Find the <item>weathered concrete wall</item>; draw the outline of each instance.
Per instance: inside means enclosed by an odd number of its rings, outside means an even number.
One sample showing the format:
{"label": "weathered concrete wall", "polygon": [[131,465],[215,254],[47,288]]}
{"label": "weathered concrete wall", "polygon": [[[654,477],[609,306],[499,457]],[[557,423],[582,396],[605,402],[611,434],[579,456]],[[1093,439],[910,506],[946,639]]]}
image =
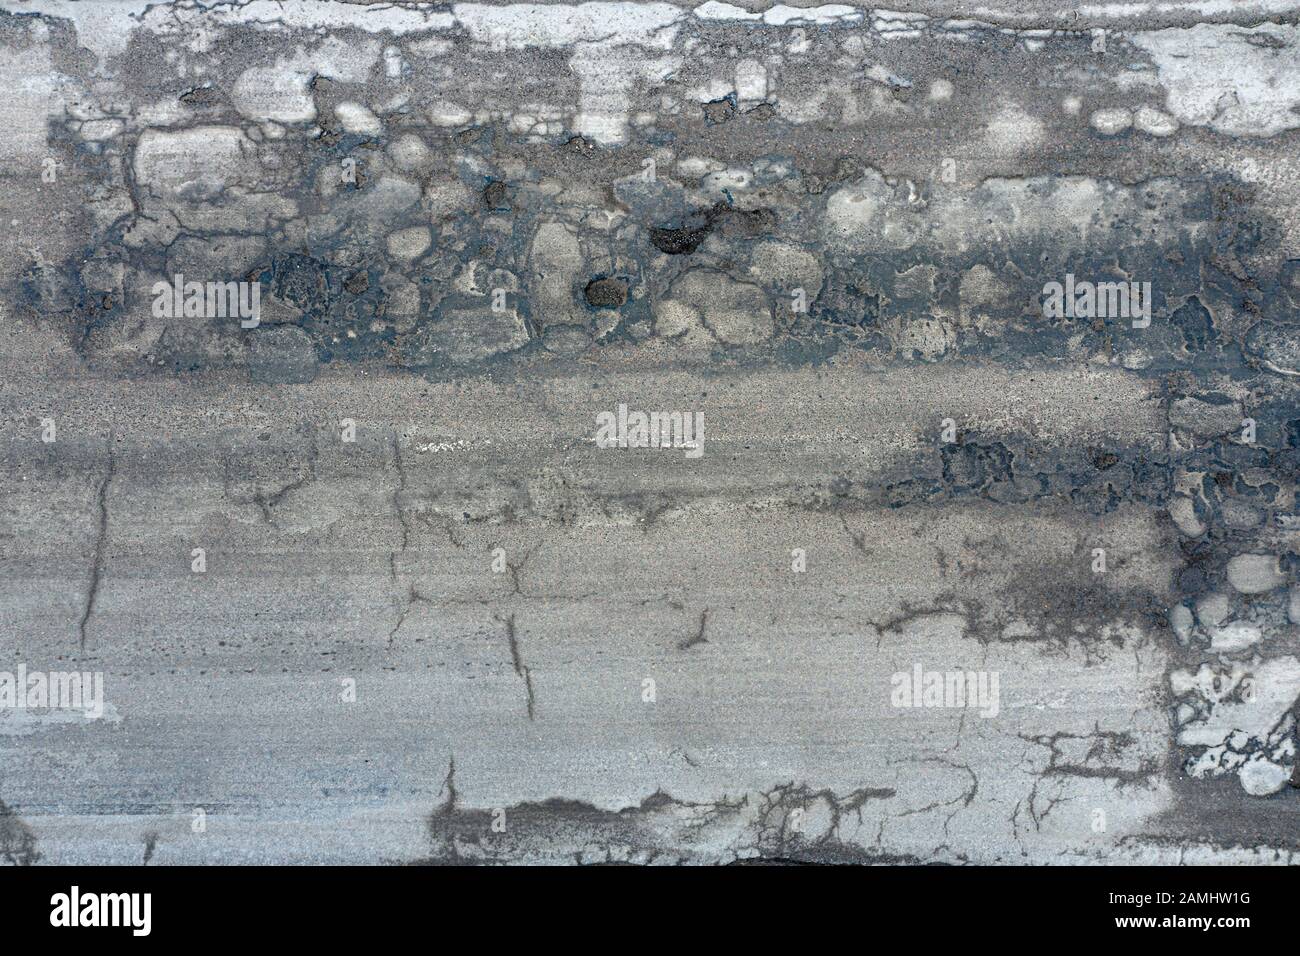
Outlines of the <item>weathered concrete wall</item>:
{"label": "weathered concrete wall", "polygon": [[[0,235],[0,564],[0,854],[15,862],[630,861],[1290,862],[1300,842],[1295,736],[1300,657],[1296,476],[1300,471],[1300,4],[1016,4],[971,11],[945,0],[899,1],[902,11],[759,3],[412,4],[249,0],[206,10],[134,0],[0,1],[0,78],[8,94],[0,161],[9,225]],[[5,705],[3,682],[17,671],[102,673],[103,713]],[[599,425],[621,407],[692,416],[693,447],[605,447]],[[1052,308],[1051,283],[1135,283],[1147,308]],[[184,283],[242,283],[223,315],[205,298],[186,310]],[[927,692],[929,675],[971,674],[976,700]]]}

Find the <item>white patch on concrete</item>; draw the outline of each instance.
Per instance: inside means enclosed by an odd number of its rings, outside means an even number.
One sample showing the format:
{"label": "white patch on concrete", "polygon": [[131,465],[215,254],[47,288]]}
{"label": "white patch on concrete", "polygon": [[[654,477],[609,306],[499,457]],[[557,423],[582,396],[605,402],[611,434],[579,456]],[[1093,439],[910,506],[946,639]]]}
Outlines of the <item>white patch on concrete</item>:
{"label": "white patch on concrete", "polygon": [[751,188],[753,184],[753,175],[747,170],[733,168],[711,173],[702,178],[701,189],[710,200],[718,201],[745,191]]}
{"label": "white patch on concrete", "polygon": [[281,67],[250,67],[239,76],[231,92],[232,102],[243,116],[259,122],[272,121],[280,123],[294,123],[309,122],[315,119],[316,111],[310,88],[310,76],[308,72]]}
{"label": "white patch on concrete", "polygon": [[1282,766],[1261,757],[1256,757],[1246,762],[1239,772],[1239,778],[1244,790],[1253,796],[1266,796],[1280,791],[1287,782],[1291,774],[1291,768]]}
{"label": "white patch on concrete", "polygon": [[427,110],[425,114],[432,125],[445,128],[459,127],[467,125],[473,121],[474,117],[473,113],[459,104],[442,101],[433,103]]}
{"label": "white patch on concrete", "polygon": [[921,28],[931,19],[926,14],[880,10],[875,10],[872,15],[871,26],[883,39],[915,39],[921,36]]}
{"label": "white patch on concrete", "polygon": [[906,249],[921,241],[956,252],[1002,242],[1044,240],[1079,249],[1117,240],[1112,222],[1126,222],[1129,236],[1148,235],[1150,230],[1178,228],[1193,236],[1200,228],[1168,214],[1180,186],[1168,180],[1153,180],[1140,187],[1127,187],[1114,182],[1084,177],[1035,177],[1027,179],[988,179],[973,189],[934,189],[927,204],[910,202],[913,191],[904,181],[887,180],[878,172],[870,169],[859,181],[841,186],[828,197],[824,227],[826,240],[856,252],[873,253]]}
{"label": "white patch on concrete", "polygon": [[1197,517],[1193,500],[1185,495],[1178,495],[1171,499],[1169,506],[1169,514],[1181,532],[1185,535],[1192,538],[1198,537],[1206,531],[1206,525]]}
{"label": "white patch on concrete", "polygon": [[1133,115],[1133,124],[1139,130],[1149,135],[1157,137],[1168,137],[1176,133],[1179,128],[1179,123],[1173,116],[1160,110],[1145,106],[1137,109]]}
{"label": "white patch on concrete", "polygon": [[1018,104],[1010,103],[1001,108],[986,125],[983,141],[987,150],[998,155],[1012,155],[1038,148],[1044,137],[1045,129],[1041,121],[1027,113]]}
{"label": "white patch on concrete", "polygon": [[1196,605],[1196,611],[1197,619],[1204,628],[1217,628],[1226,620],[1231,610],[1230,602],[1227,596],[1220,592],[1214,592],[1200,599]]}
{"label": "white patch on concrete", "polygon": [[1258,643],[1262,638],[1262,631],[1258,626],[1240,621],[1235,621],[1222,627],[1213,630],[1211,634],[1211,649],[1218,653],[1235,653],[1246,649]]}
{"label": "white patch on concrete", "polygon": [[569,62],[579,80],[578,108],[573,125],[579,133],[598,142],[616,144],[625,141],[630,110],[632,89],[639,82],[660,82],[673,73],[680,61],[670,57],[647,59],[643,51],[634,49],[610,49],[586,45],[578,47]]}
{"label": "white patch on concrete", "polygon": [[272,66],[249,67],[239,76],[230,95],[240,114],[258,122],[301,123],[314,121],[316,112],[310,89],[311,78],[318,76],[349,83],[360,83],[366,80],[380,53],[379,41],[349,42],[330,36],[314,48],[299,49],[291,56],[281,58]]}
{"label": "white patch on concrete", "polygon": [[455,18],[431,4],[409,7],[355,5],[337,0],[315,0],[311,3],[274,0],[252,0],[232,5],[189,7],[153,0],[27,0],[21,4],[5,3],[1,8],[17,13],[37,14],[71,21],[81,46],[95,54],[101,61],[125,52],[132,34],[142,28],[159,35],[190,37],[192,44],[207,45],[211,27],[250,24],[278,28],[337,30],[351,27],[374,33],[389,31],[399,34],[455,27]]}
{"label": "white patch on concrete", "polygon": [[346,131],[359,135],[376,136],[382,132],[383,124],[375,114],[364,105],[350,101],[338,103],[335,109],[335,115]]}
{"label": "white patch on concrete", "polygon": [[1265,661],[1257,658],[1245,663],[1202,665],[1196,673],[1177,669],[1169,675],[1172,694],[1180,700],[1175,719],[1178,729],[1177,741],[1181,746],[1207,748],[1188,761],[1187,772],[1196,778],[1237,773],[1246,792],[1261,796],[1271,791],[1266,784],[1276,778],[1276,771],[1249,764],[1266,759],[1282,767],[1295,762],[1294,719],[1289,712],[1300,695],[1300,661],[1290,656]]}
{"label": "white patch on concrete", "polygon": [[1077,13],[1069,10],[1069,15],[1095,19],[1099,18],[1124,19],[1165,14],[1180,14],[1197,17],[1206,17],[1238,14],[1259,17],[1281,13],[1294,13],[1297,7],[1293,0],[1214,0],[1178,0],[1171,2],[1127,2],[1086,5],[1078,8]]}
{"label": "white patch on concrete", "polygon": [[151,0],[97,0],[91,4],[74,0],[35,0],[13,8],[9,3],[3,7],[13,13],[37,14],[72,21],[80,45],[94,53],[102,61],[107,57],[121,54],[126,48],[132,33],[139,28],[144,15],[157,4]]}
{"label": "white patch on concrete", "polygon": [[1229,560],[1226,569],[1229,582],[1239,592],[1249,594],[1265,593],[1286,583],[1286,576],[1281,570],[1278,557],[1267,554],[1240,554]]}
{"label": "white patch on concrete", "polygon": [[856,22],[864,17],[864,11],[856,7],[839,4],[830,4],[813,7],[795,7],[779,4],[761,13],[748,11],[736,5],[715,0],[710,0],[694,8],[693,13],[698,18],[708,20],[760,21],[770,26],[782,26],[794,23],[825,24],[840,22]]}
{"label": "white patch on concrete", "polygon": [[90,717],[83,710],[61,709],[30,710],[26,708],[0,708],[0,736],[27,736],[43,731],[69,726],[92,727],[102,722],[117,724],[123,719],[114,704],[104,702],[102,715],[96,718]]}
{"label": "white patch on concrete", "polygon": [[416,172],[424,169],[429,166],[433,158],[432,152],[424,141],[417,135],[413,133],[407,133],[395,140],[388,148],[388,153],[395,166],[400,170],[406,172]]}
{"label": "white patch on concrete", "polygon": [[431,244],[431,235],[429,229],[423,226],[417,226],[396,231],[388,236],[386,243],[389,255],[396,260],[407,262],[414,260],[427,251]]}
{"label": "white patch on concrete", "polygon": [[453,9],[456,18],[473,39],[498,50],[540,47],[565,47],[580,43],[596,43],[606,46],[637,46],[665,51],[671,49],[684,13],[680,7],[666,3],[609,2],[597,0],[574,5],[526,4],[493,5],[477,4],[454,4]]}
{"label": "white patch on concrete", "polygon": [[696,7],[693,12],[696,17],[708,20],[733,20],[754,21],[762,19],[762,14],[748,11],[738,6],[716,0],[706,0],[708,1]]}
{"label": "white patch on concrete", "polygon": [[838,4],[830,4],[816,7],[800,8],[783,5],[776,5],[763,13],[763,20],[767,25],[780,26],[795,23],[827,24],[839,22],[856,22],[863,17],[863,12],[855,7]]}
{"label": "white patch on concrete", "polygon": [[1128,109],[1120,108],[1107,108],[1094,111],[1090,118],[1090,123],[1094,129],[1103,134],[1109,136],[1118,135],[1131,127],[1133,122],[1133,115]]}
{"label": "white patch on concrete", "polygon": [[62,117],[66,104],[82,99],[84,95],[78,83],[52,69],[48,46],[43,43],[35,43],[26,48],[0,47],[0,83],[6,91],[5,114],[5,135],[0,138],[0,170],[16,172],[21,165],[21,174],[26,175],[39,166],[40,160],[50,154],[46,142],[48,121]]}
{"label": "white patch on concrete", "polygon": [[348,28],[356,28],[372,33],[402,34],[455,27],[455,18],[433,4],[422,4],[400,7],[387,4],[370,6],[334,0],[286,0],[245,0],[245,2],[228,6],[215,6],[208,9],[177,9],[174,5],[153,3],[146,21],[151,28],[165,28],[169,22],[183,22],[187,19],[213,20],[222,24],[254,24],[277,28],[306,29],[332,32]]}
{"label": "white patch on concrete", "polygon": [[739,102],[743,104],[754,104],[766,101],[768,94],[768,83],[767,72],[762,63],[752,59],[742,61],[737,64],[735,74],[735,88]]}
{"label": "white patch on concrete", "polygon": [[147,129],[141,136],[135,151],[134,164],[136,180],[143,187],[160,197],[184,196],[197,199],[222,192],[228,184],[246,178],[257,167],[254,144],[237,127],[207,126],[174,131]]}
{"label": "white patch on concrete", "polygon": [[1180,121],[1235,136],[1266,137],[1300,126],[1300,41],[1300,27],[1293,25],[1265,24],[1252,28],[1224,25],[1199,24],[1193,27],[1130,34],[1128,40],[1151,55],[1156,65],[1160,81],[1167,91],[1166,109]]}

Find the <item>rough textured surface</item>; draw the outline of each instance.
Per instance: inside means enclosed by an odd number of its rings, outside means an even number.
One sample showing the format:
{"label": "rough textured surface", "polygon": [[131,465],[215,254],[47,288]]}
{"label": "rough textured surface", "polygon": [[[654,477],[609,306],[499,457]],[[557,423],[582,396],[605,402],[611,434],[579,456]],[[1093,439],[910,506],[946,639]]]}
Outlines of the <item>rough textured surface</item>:
{"label": "rough textured surface", "polygon": [[[1292,862],[1299,848],[1300,546],[1300,5],[1280,0],[1079,5],[1063,0],[984,5],[898,0],[902,10],[740,3],[429,4],[291,0],[203,4],[138,0],[0,0],[0,75],[8,92],[0,157],[9,226],[0,237],[0,565],[0,670],[103,673],[103,713],[0,705],[0,855],[10,862],[726,862],[764,858],[870,862]],[[602,440],[601,424],[641,411],[671,414],[685,430],[656,448]],[[1096,308],[1051,309],[1051,284],[1145,285],[1146,318],[1098,290]],[[929,678],[959,672],[979,691],[964,702]]]}

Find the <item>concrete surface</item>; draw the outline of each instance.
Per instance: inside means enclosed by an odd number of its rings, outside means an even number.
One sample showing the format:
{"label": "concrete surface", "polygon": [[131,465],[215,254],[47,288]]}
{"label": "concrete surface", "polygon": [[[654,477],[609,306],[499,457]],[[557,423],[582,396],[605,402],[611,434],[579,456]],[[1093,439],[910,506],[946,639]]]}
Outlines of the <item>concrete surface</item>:
{"label": "concrete surface", "polygon": [[[1288,863],[1300,849],[1295,717],[1300,688],[1300,378],[1300,3],[896,2],[897,11],[797,3],[370,4],[327,0],[206,4],[136,0],[0,0],[0,78],[6,91],[0,161],[8,226],[0,235],[0,856],[13,863],[629,862]],[[638,412],[672,414],[694,431],[660,447],[620,447],[600,426]],[[1132,283],[1146,298],[1054,313],[1044,302],[1067,283]],[[96,704],[32,698],[32,676],[75,673],[103,684]],[[244,293],[214,310],[210,284]]]}

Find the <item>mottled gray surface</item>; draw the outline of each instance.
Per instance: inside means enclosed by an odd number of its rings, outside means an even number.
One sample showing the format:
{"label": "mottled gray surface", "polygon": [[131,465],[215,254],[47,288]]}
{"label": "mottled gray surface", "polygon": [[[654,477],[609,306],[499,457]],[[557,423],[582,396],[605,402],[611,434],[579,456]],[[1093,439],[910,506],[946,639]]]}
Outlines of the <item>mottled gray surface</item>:
{"label": "mottled gray surface", "polygon": [[[0,0],[1,168],[9,227],[0,234],[0,670],[103,672],[104,714],[0,707],[0,855],[13,862],[827,861],[1033,863],[1291,862],[1300,848],[1295,716],[1300,687],[1300,152],[1300,4],[1278,0],[1136,4],[904,2],[900,12],[794,3],[371,4],[326,0],[205,4],[135,0]],[[1151,323],[1045,314],[1045,284],[1078,281],[1151,283]],[[696,448],[602,448],[596,423],[619,406],[700,416]],[[258,316],[160,315],[153,287],[174,277],[258,287]],[[916,669],[997,676],[996,706],[898,706],[897,686]]]}

